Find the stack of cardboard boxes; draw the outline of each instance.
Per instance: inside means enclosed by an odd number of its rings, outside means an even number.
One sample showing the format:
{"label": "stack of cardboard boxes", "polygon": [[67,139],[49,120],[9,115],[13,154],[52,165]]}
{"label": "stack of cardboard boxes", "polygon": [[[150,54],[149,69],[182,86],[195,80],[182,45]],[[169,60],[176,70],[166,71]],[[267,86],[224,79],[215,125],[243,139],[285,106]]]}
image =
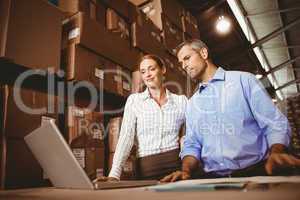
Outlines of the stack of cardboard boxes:
{"label": "stack of cardboard boxes", "polygon": [[101,113],[90,110],[89,109],[75,106],[68,106],[67,111],[67,115],[65,124],[67,125],[66,135],[68,136],[67,140],[75,156],[79,163],[86,172],[87,174],[92,180],[96,178],[104,175],[104,164],[105,160],[104,141],[105,132],[104,134],[103,116]]}
{"label": "stack of cardboard boxes", "polygon": [[[23,137],[49,120],[52,120],[58,123],[57,104],[57,97],[53,95],[29,89],[23,89],[6,86],[1,86],[1,108],[2,112],[1,139],[1,188],[31,187],[43,185],[47,183],[44,179],[43,175],[43,171],[25,143]],[[14,92],[17,92],[20,96],[15,95]],[[49,108],[50,105],[53,108]]]}
{"label": "stack of cardboard boxes", "polygon": [[[191,37],[198,36],[196,20],[184,10],[177,1],[149,1],[143,6],[154,4],[157,15],[152,12],[148,12],[146,7],[138,7],[126,0],[56,0],[54,5],[45,0],[6,0],[0,2],[0,57],[7,58],[16,64],[24,67],[28,70],[33,69],[38,69],[49,74],[58,72],[59,80],[60,89],[56,88],[52,92],[41,90],[36,83],[27,88],[2,84],[0,92],[1,120],[0,188],[14,188],[40,186],[46,183],[43,171],[25,144],[23,138],[27,134],[49,120],[54,120],[70,145],[74,154],[91,179],[108,173],[105,166],[111,165],[119,132],[110,128],[109,145],[106,144],[105,123],[105,115],[98,109],[92,109],[87,106],[68,102],[70,93],[64,91],[68,90],[69,83],[76,84],[84,82],[95,88],[99,92],[105,91],[117,97],[125,99],[131,92],[140,92],[143,88],[140,74],[136,72],[137,62],[141,56],[148,53],[155,54],[163,58],[167,67],[166,84],[167,88],[176,93],[189,95],[193,85],[179,65],[173,51],[176,46],[185,39],[184,35]],[[135,153],[134,149],[125,165],[122,179],[135,179]],[[21,103],[15,100],[14,92],[20,90]],[[109,122],[109,128],[114,124],[120,127],[121,119]],[[86,95],[78,95],[77,102],[86,101]],[[40,111],[36,113],[25,108],[33,108]],[[97,98],[97,104],[104,104]],[[107,156],[104,152],[111,152]]]}
{"label": "stack of cardboard boxes", "polygon": [[[0,179],[1,177],[0,188],[30,187],[42,185],[46,183],[43,177],[43,171],[22,138],[48,120],[54,120],[57,124],[57,113],[58,97],[53,94],[28,88],[1,85],[1,139],[0,137],[1,148]],[[56,7],[49,5],[46,1],[36,0],[21,1],[15,0],[6,0],[0,2],[0,57],[4,57],[8,58],[17,64],[25,66],[30,69],[43,69],[52,68],[53,72],[57,71],[60,66],[61,34],[62,30],[61,22],[63,18],[63,14]]]}

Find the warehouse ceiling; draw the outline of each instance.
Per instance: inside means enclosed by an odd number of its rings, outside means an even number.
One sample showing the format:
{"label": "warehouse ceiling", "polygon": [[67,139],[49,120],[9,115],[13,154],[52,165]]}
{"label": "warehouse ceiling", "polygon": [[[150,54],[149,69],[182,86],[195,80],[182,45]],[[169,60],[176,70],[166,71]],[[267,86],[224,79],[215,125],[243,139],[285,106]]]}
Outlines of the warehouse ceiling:
{"label": "warehouse ceiling", "polygon": [[[198,23],[200,31],[200,36],[209,46],[216,64],[220,65],[227,69],[248,71],[257,74],[259,73],[264,75],[261,80],[271,95],[276,97],[281,100],[300,92],[299,88],[300,78],[300,0],[209,0],[179,0],[182,5],[193,13],[198,19]],[[232,29],[228,34],[224,35],[219,34],[215,28],[215,24],[220,14],[229,18],[232,24]]]}

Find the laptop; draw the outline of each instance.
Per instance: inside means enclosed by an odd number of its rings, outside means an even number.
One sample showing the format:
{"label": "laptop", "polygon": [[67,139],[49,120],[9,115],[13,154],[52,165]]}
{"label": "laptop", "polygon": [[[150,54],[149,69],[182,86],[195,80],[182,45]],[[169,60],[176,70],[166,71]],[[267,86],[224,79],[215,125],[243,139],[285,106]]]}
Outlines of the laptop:
{"label": "laptop", "polygon": [[89,178],[74,156],[69,146],[65,140],[54,122],[49,121],[26,136],[24,138],[26,143],[41,166],[49,178],[51,182],[54,186],[58,188],[79,189],[89,189],[93,190],[98,189],[105,189],[122,188],[137,187],[155,185],[159,182],[156,180],[144,180],[133,181],[99,182],[93,183]]}

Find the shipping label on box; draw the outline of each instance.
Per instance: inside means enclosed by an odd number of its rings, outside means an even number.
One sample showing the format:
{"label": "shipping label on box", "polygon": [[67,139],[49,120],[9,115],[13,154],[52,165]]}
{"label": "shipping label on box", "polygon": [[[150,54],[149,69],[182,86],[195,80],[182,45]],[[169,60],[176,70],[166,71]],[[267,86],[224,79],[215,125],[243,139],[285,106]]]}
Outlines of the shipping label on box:
{"label": "shipping label on box", "polygon": [[72,149],[72,151],[76,159],[82,168],[85,168],[85,149],[83,148],[76,148]]}

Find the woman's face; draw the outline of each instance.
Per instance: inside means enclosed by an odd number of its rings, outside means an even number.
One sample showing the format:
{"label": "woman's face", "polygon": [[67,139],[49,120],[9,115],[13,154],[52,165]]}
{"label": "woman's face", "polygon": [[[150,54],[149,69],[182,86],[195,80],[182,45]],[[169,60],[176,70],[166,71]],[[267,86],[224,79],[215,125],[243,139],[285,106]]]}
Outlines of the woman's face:
{"label": "woman's face", "polygon": [[142,77],[143,81],[148,88],[159,88],[162,86],[163,82],[163,75],[165,74],[166,70],[163,66],[163,68],[159,67],[155,60],[148,58],[149,59],[144,59],[140,64],[140,70]]}

